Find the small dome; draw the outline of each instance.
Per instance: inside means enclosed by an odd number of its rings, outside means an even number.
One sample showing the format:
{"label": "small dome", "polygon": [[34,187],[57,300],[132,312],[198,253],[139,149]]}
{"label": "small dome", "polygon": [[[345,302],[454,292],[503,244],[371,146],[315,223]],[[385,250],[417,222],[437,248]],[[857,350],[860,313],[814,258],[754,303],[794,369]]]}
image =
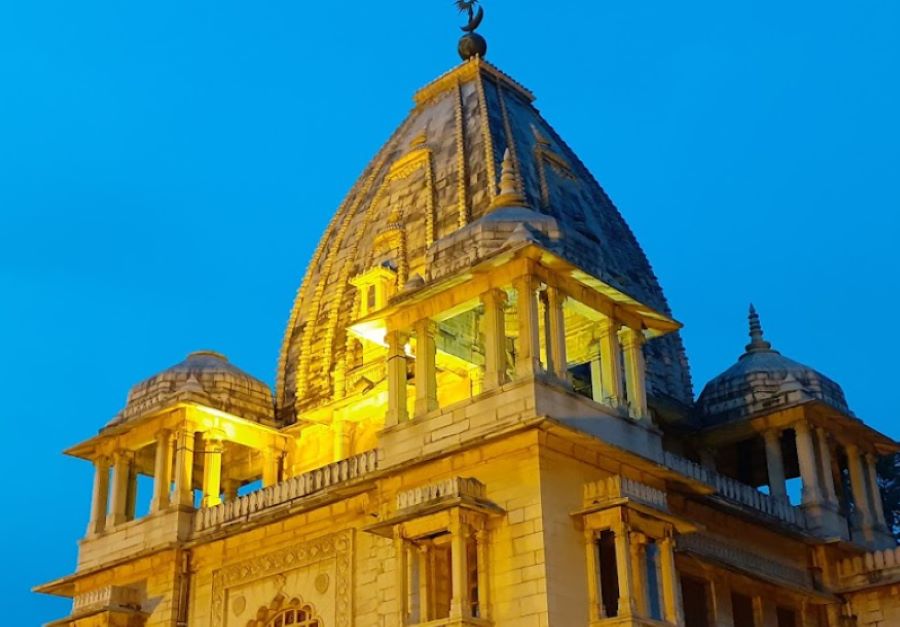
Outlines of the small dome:
{"label": "small dome", "polygon": [[230,363],[224,355],[213,351],[198,351],[188,355],[185,360],[147,379],[131,388],[125,408],[108,426],[119,424],[151,411],[182,401],[194,401],[256,422],[273,423],[273,400],[270,388],[263,382],[251,376]]}
{"label": "small dome", "polygon": [[765,341],[758,315],[751,304],[749,320],[751,341],[737,363],[708,383],[700,395],[697,405],[704,426],[712,426],[738,420],[756,413],[812,400],[819,400],[846,414],[851,414],[841,387],[835,382],[818,371],[783,356],[772,348],[770,343]]}

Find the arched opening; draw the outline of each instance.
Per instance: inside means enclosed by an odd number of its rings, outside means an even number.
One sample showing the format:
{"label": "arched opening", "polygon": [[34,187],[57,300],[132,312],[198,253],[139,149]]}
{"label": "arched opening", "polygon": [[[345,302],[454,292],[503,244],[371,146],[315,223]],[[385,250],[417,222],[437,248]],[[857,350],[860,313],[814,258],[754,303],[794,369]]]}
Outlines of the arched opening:
{"label": "arched opening", "polygon": [[285,597],[279,595],[269,606],[260,608],[257,612],[256,618],[247,622],[247,627],[324,627],[325,624],[312,605],[304,602],[297,597],[284,604]]}

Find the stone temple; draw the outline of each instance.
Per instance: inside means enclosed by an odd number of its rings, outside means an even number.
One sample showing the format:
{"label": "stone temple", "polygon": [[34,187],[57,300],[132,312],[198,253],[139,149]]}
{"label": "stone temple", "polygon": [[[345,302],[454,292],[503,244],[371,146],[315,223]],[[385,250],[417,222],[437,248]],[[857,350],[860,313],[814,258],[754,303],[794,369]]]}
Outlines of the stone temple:
{"label": "stone temple", "polygon": [[[694,395],[688,362],[662,288],[628,225],[595,179],[533,105],[533,93],[481,57],[476,46],[463,63],[417,91],[411,113],[368,165],[322,235],[290,312],[273,389],[213,351],[200,352],[132,387],[123,409],[94,436],[65,452],[94,464],[93,505],[74,573],[39,586],[36,591],[72,598],[71,613],[49,625],[264,627],[540,627],[884,627],[900,625],[900,554],[886,525],[875,462],[900,446],[855,417],[837,382],[781,354],[766,340],[756,311],[750,311],[750,340],[737,362]],[[138,480],[153,486],[150,503],[138,503]]]}

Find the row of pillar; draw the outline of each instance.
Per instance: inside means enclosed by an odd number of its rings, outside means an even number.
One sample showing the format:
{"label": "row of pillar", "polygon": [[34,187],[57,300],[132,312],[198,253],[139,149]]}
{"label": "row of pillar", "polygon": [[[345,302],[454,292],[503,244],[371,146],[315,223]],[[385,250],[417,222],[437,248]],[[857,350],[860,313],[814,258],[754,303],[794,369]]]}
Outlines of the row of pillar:
{"label": "row of pillar", "polygon": [[[137,472],[135,466],[135,451],[117,450],[110,456],[99,455],[94,461],[95,473],[88,535],[94,535],[133,519],[135,514]],[[191,429],[173,430],[163,429],[156,434],[153,492],[150,508],[151,513],[162,511],[172,505],[194,507],[194,481],[193,477],[196,431]],[[202,507],[210,507],[221,504],[224,486],[226,498],[236,498],[238,482],[222,480],[222,461],[224,450],[224,434],[214,430],[200,433],[203,443]],[[262,482],[264,487],[278,483],[282,453],[273,447],[267,447],[263,452],[264,457]]]}
{"label": "row of pillar", "polygon": [[[544,322],[546,354],[546,364],[542,366],[538,298],[539,281],[533,275],[525,275],[512,282],[517,298],[518,340],[516,350],[516,377],[529,378],[546,372],[567,385],[568,369],[564,305],[567,296],[556,287],[547,286],[541,293],[545,314]],[[647,415],[645,368],[643,352],[644,335],[638,330],[625,328],[609,318],[604,318],[598,325],[597,353],[592,363],[593,396],[596,401],[617,407],[622,406],[626,394],[630,416],[641,419]],[[483,389],[488,390],[502,386],[508,379],[505,312],[508,297],[503,289],[492,289],[481,295],[481,302],[484,310],[482,331],[485,339],[485,358]],[[435,335],[438,327],[432,319],[423,319],[413,325],[416,338],[415,387],[415,416],[421,416],[438,409]],[[387,346],[387,376],[389,395],[386,425],[391,426],[408,420],[406,389],[407,373],[406,345],[410,338],[408,331],[394,329],[387,332],[385,339]]]}
{"label": "row of pillar", "polygon": [[[807,506],[824,505],[838,508],[838,502],[832,469],[833,464],[827,431],[821,427],[813,427],[806,421],[800,421],[793,425],[795,434],[798,460],[802,482],[802,503]],[[843,447],[847,457],[853,499],[860,516],[860,523],[863,529],[882,528],[885,523],[884,512],[877,479],[876,456],[870,453],[863,455],[856,444],[848,444]],[[774,497],[787,501],[786,482],[781,443],[781,429],[770,429],[763,433],[769,481],[770,494]]]}

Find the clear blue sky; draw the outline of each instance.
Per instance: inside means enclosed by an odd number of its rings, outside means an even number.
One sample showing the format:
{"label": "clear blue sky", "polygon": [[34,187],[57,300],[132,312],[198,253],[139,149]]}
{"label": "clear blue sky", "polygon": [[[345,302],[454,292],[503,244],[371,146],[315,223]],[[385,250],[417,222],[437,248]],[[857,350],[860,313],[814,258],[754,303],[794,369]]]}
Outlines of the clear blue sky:
{"label": "clear blue sky", "polygon": [[[4,0],[0,6],[0,415],[7,436],[2,469],[8,485],[2,522],[6,556],[0,574],[7,624],[32,624],[65,615],[69,604],[28,594],[30,586],[71,572],[89,509],[90,465],[63,457],[60,450],[90,436],[122,406],[129,386],[201,347],[221,350],[240,366],[271,382],[290,305],[318,236],[359,172],[410,108],[413,91],[454,64],[459,20],[450,0],[393,2],[209,1]],[[900,138],[900,4],[892,0],[628,2],[493,0],[486,5],[490,59],[538,94],[538,106],[607,188],[644,246],[684,329],[696,388],[735,360],[746,341],[746,307],[751,299],[759,306],[769,338],[781,352],[819,368],[842,383],[857,414],[894,437],[900,436],[896,407],[898,340],[891,322],[900,303],[898,269]]]}

